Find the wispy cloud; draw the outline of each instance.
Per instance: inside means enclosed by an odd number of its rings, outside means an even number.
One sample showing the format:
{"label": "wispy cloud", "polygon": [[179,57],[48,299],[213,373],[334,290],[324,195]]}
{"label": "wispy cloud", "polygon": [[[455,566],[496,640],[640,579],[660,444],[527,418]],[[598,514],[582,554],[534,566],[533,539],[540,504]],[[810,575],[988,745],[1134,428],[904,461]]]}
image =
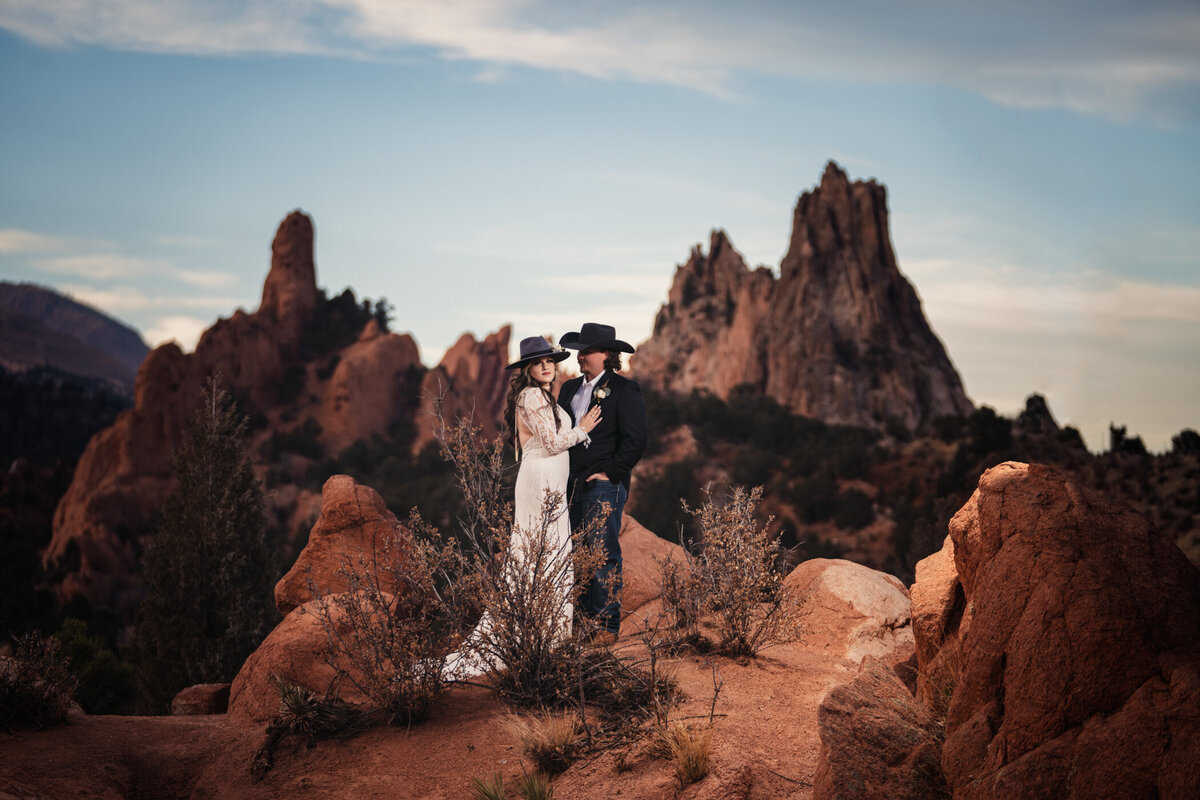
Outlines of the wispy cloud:
{"label": "wispy cloud", "polygon": [[1200,5],[1175,2],[1094,5],[1085,13],[1063,5],[1028,2],[967,4],[928,0],[897,6],[882,2],[836,6],[698,4],[684,8],[665,2],[570,4],[516,0],[257,0],[241,3],[178,0],[7,0],[0,8],[0,26],[46,46],[84,44],[132,51],[221,55],[259,53],[327,55],[362,58],[414,57],[427,52],[440,59],[479,63],[478,81],[501,81],[512,66],[685,87],[731,100],[740,96],[745,78],[756,74],[882,84],[931,83],[969,90],[1000,104],[1024,108],[1059,108],[1120,118],[1191,113],[1159,98],[1172,92],[1200,94]]}
{"label": "wispy cloud", "polygon": [[52,252],[64,249],[68,245],[62,240],[57,238],[19,229],[0,229],[0,254],[26,254]]}
{"label": "wispy cloud", "polygon": [[100,280],[107,280],[119,278],[130,278],[162,271],[169,266],[161,260],[139,258],[110,253],[93,253],[38,259],[34,262],[34,266],[41,271],[56,274],[70,275],[85,278]]}
{"label": "wispy cloud", "polygon": [[150,294],[134,286],[108,286],[100,288],[81,284],[66,284],[56,287],[81,301],[111,313],[118,313],[166,308],[207,310],[213,312],[209,320],[220,314],[226,314],[232,309],[244,304],[244,298],[225,296],[211,296]]}

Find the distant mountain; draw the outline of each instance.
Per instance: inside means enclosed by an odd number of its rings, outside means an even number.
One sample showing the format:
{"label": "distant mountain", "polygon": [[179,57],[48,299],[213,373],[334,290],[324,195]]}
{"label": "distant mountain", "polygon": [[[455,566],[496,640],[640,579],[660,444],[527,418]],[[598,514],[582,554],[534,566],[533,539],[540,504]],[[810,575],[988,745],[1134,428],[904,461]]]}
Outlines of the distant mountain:
{"label": "distant mountain", "polygon": [[99,311],[44,287],[26,283],[0,282],[0,365],[12,371],[21,371],[38,367],[48,367],[62,372],[110,381],[130,390],[138,369],[150,350],[137,331]]}

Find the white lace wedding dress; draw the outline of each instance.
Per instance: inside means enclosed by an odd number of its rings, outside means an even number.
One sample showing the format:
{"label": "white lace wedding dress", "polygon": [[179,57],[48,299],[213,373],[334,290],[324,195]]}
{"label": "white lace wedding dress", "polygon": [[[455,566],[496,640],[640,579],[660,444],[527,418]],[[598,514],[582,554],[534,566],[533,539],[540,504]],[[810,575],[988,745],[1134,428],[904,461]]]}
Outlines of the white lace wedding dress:
{"label": "white lace wedding dress", "polygon": [[[580,443],[591,443],[588,434],[580,428],[571,428],[569,415],[537,388],[531,387],[521,392],[515,404],[521,456],[514,492],[514,529],[507,555],[509,569],[520,569],[526,553],[530,551],[529,538],[540,534],[544,515],[549,511],[546,529],[550,563],[542,569],[550,573],[538,577],[542,580],[555,581],[561,601],[560,629],[564,635],[570,635],[573,607],[569,599],[573,576],[565,559],[569,553],[571,533],[566,498],[569,469],[569,449]],[[472,645],[490,632],[491,616],[487,611],[459,649],[446,658],[444,674],[448,679],[464,679],[485,673],[489,666]],[[555,414],[560,422],[556,429]]]}

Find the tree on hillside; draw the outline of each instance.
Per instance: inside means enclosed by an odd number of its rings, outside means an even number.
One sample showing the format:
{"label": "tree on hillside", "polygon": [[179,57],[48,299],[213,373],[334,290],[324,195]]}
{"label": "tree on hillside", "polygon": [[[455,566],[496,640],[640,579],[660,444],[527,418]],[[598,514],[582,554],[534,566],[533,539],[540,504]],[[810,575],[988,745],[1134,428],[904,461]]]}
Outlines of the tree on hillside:
{"label": "tree on hillside", "polygon": [[142,705],[146,711],[161,713],[178,690],[195,683],[228,682],[277,619],[271,590],[276,571],[265,540],[266,520],[262,491],[241,444],[247,424],[215,377],[206,383],[203,401],[175,455],[176,485],[164,502],[159,530],[146,548],[143,565],[146,594],[138,613],[133,645]]}

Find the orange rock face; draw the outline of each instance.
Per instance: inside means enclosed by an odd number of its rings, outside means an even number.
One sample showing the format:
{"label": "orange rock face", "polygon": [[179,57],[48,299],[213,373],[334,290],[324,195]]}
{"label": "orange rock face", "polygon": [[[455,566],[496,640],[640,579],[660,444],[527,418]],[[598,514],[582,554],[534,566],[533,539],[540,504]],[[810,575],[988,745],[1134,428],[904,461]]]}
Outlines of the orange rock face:
{"label": "orange rock face", "polygon": [[417,428],[414,452],[436,439],[436,400],[440,398],[443,416],[447,419],[470,418],[481,427],[483,434],[489,438],[497,435],[507,393],[509,373],[504,369],[508,361],[508,347],[512,328],[506,324],[498,331],[487,336],[480,342],[467,332],[446,352],[438,366],[425,375],[421,386],[420,399],[421,406],[415,420]]}
{"label": "orange rock face", "polygon": [[[910,603],[907,588],[894,576],[842,559],[810,559],[797,566],[784,581],[802,602],[802,612],[812,621],[805,627],[811,632],[805,635],[827,638],[832,654],[858,664],[868,657],[880,658],[892,665],[905,661],[912,655],[914,645],[910,621]],[[836,610],[839,627],[833,628],[816,620]]]}
{"label": "orange rock face", "polygon": [[713,233],[708,256],[695,248],[689,261],[677,270],[667,304],[660,308],[651,339],[641,345],[630,363],[638,378],[654,388],[682,393],[701,388],[725,399],[737,385],[747,384],[797,413],[828,422],[883,427],[892,416],[911,429],[938,416],[968,414],[973,408],[943,347],[928,325],[915,292],[900,272],[890,243],[885,188],[872,181],[851,183],[843,171],[830,162],[817,189],[803,194],[796,205],[790,246],[776,278],[765,268],[750,270],[722,230]]}
{"label": "orange rock face", "polygon": [[950,546],[921,563],[913,593],[918,655],[923,681],[938,664],[953,674],[941,763],[954,798],[1139,797],[1188,798],[1200,781],[1200,571],[1144,518],[1083,488],[1048,467],[1007,462],[985,472],[973,497],[950,522]]}
{"label": "orange rock face", "polygon": [[[348,562],[355,565],[372,557],[380,548],[411,540],[408,533],[389,510],[377,492],[354,481],[349,475],[335,475],[328,479],[323,489],[321,515],[311,532],[307,543],[289,572],[277,583],[274,594],[277,606],[282,614],[286,615],[296,608],[314,599],[311,587],[315,586],[324,594],[343,592],[349,588],[340,570]],[[396,586],[383,586],[385,590],[394,593]]]}
{"label": "orange rock face", "polygon": [[818,719],[821,737],[821,751],[813,783],[814,800],[923,800],[927,798],[948,796],[938,760],[937,747],[929,735],[926,712],[887,663],[867,656],[853,680],[830,691],[821,702]]}
{"label": "orange rock face", "polygon": [[[260,308],[252,314],[239,309],[204,332],[193,353],[185,354],[174,342],[158,347],[143,362],[135,383],[135,404],[89,443],[55,515],[52,541],[43,555],[47,567],[61,575],[58,591],[64,601],[80,595],[98,607],[125,609],[137,601],[137,537],[153,535],[151,525],[173,481],[173,454],[200,401],[205,380],[216,371],[245,414],[257,413],[268,426],[253,433],[247,447],[257,453],[274,432],[287,432],[312,417],[321,427],[319,439],[327,455],[336,457],[356,441],[390,433],[400,423],[422,430],[430,427],[421,409],[421,389],[426,372],[411,336],[383,332],[372,319],[356,341],[311,363],[303,342],[306,326],[313,324],[320,294],[316,284],[312,221],[299,211],[287,215],[276,235]],[[440,368],[448,377],[456,403],[446,407],[451,417],[470,408],[493,434],[503,397],[509,331],[507,327],[477,343],[470,336],[451,349]],[[281,532],[287,540],[311,525],[311,492],[285,482],[267,494],[268,515],[285,529]],[[309,462],[292,460],[257,465],[261,477],[269,471],[302,480]]]}
{"label": "orange rock face", "polygon": [[[323,695],[331,685],[337,672],[325,662],[326,633],[316,613],[317,601],[312,601],[291,611],[246,660],[232,683],[229,696],[228,715],[240,721],[264,723],[279,713],[280,695],[270,681],[275,674],[288,683],[301,686]],[[348,702],[360,703],[366,701],[355,688],[343,682],[329,695]],[[345,634],[345,627],[339,627],[336,632]]]}

